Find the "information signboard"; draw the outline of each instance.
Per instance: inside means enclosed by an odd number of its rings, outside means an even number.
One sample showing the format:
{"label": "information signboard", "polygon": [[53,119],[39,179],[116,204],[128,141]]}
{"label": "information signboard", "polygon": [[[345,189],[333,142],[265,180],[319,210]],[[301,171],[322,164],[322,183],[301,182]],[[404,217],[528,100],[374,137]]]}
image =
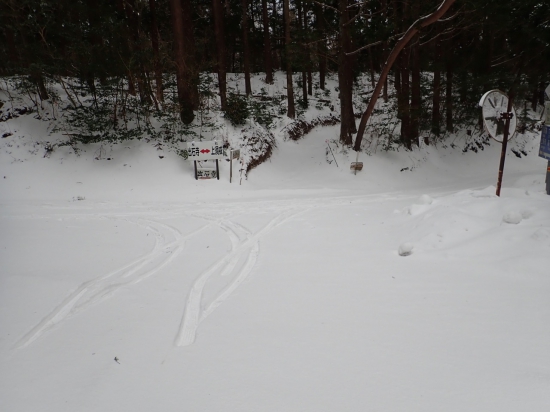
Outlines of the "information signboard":
{"label": "information signboard", "polygon": [[542,127],[541,142],[540,141],[539,157],[545,158],[546,159],[550,161],[550,125],[543,125]]}
{"label": "information signboard", "polygon": [[220,159],[224,158],[223,146],[221,141],[204,141],[200,142],[193,142],[187,143],[187,149],[188,159],[193,161],[202,160],[213,160]]}

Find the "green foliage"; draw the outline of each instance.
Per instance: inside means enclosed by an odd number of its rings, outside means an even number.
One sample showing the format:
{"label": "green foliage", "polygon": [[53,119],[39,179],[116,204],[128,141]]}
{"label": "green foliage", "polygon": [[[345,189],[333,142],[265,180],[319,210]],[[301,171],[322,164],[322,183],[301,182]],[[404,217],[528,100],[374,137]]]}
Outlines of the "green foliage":
{"label": "green foliage", "polygon": [[275,120],[279,118],[275,112],[275,110],[272,99],[266,97],[259,101],[255,100],[250,100],[249,105],[252,116],[256,122],[269,129],[274,125]]}
{"label": "green foliage", "polygon": [[228,94],[225,112],[225,116],[230,122],[233,126],[244,125],[246,121],[250,115],[250,111],[246,97],[241,96],[236,94],[232,93]]}

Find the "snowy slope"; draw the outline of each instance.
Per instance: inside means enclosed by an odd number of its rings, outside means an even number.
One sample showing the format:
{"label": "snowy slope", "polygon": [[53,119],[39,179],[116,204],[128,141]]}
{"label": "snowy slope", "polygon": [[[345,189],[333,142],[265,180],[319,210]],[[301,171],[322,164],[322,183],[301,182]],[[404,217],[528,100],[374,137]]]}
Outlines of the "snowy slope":
{"label": "snowy slope", "polygon": [[337,137],[337,127],[317,129],[298,143],[281,139],[271,160],[229,184],[229,163],[222,161],[221,180],[194,181],[191,164],[167,150],[158,150],[142,141],[108,147],[101,160],[94,160],[95,146],[79,157],[60,148],[45,159],[36,143],[46,139],[42,123],[23,116],[15,122],[1,124],[15,134],[0,141],[0,411],[416,411],[547,411],[550,407],[550,299],[550,197],[544,193],[545,161],[535,156],[536,133],[527,137],[527,156],[508,155],[501,199],[493,195],[500,148],[494,144],[477,153],[427,146],[412,152],[381,152],[361,158],[366,167],[355,176],[348,169],[355,156],[335,150],[336,163],[326,161],[327,140]]}

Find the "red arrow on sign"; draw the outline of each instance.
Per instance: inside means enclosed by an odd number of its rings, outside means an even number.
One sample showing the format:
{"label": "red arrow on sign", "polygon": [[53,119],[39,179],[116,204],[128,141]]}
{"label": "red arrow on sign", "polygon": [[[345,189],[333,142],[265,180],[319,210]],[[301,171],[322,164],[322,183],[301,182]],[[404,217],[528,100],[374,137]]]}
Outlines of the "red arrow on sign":
{"label": "red arrow on sign", "polygon": [[202,153],[208,153],[211,151],[208,149],[203,149],[199,151]]}

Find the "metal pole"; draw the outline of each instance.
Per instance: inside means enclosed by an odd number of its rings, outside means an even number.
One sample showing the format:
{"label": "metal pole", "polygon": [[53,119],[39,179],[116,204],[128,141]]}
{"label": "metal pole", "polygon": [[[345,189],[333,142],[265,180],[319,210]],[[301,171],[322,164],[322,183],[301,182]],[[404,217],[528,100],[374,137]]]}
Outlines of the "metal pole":
{"label": "metal pole", "polygon": [[219,170],[218,159],[216,159],[216,172],[217,180],[219,180]]}
{"label": "metal pole", "polygon": [[197,171],[197,161],[194,161],[194,165],[195,179],[198,180]]}
{"label": "metal pole", "polygon": [[512,100],[513,98],[511,94],[508,99],[507,112],[502,114],[500,118],[505,119],[505,124],[503,140],[502,145],[501,155],[499,167],[498,178],[497,182],[496,195],[500,197],[501,187],[502,183],[506,152],[508,140],[510,121],[513,115],[511,111],[512,107]]}
{"label": "metal pole", "polygon": [[232,183],[232,166],[233,156],[233,152],[231,149],[230,154],[230,183]]}

